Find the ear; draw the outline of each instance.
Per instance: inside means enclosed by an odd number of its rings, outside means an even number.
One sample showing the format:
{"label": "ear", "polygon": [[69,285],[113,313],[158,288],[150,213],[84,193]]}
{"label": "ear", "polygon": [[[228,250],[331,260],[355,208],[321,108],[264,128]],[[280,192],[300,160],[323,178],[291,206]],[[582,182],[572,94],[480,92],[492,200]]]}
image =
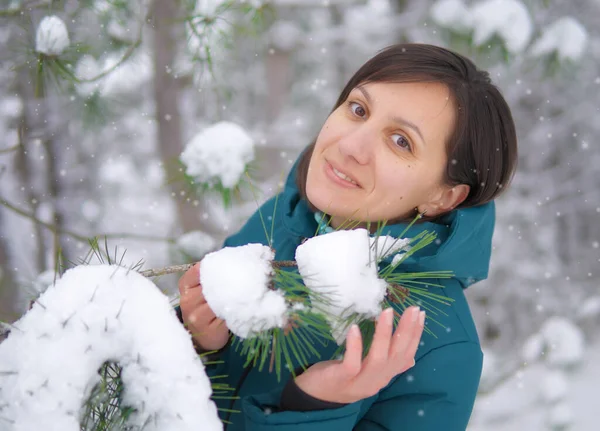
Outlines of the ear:
{"label": "ear", "polygon": [[439,196],[430,202],[419,205],[418,210],[421,214],[425,213],[429,217],[438,215],[449,212],[462,203],[467,197],[470,191],[470,186],[463,184],[445,188],[444,188]]}

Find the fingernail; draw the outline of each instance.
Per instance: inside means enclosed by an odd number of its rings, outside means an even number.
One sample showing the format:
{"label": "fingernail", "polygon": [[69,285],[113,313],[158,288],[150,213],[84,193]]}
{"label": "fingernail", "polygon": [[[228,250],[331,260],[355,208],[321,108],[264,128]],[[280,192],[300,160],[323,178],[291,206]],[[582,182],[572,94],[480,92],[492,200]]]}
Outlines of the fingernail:
{"label": "fingernail", "polygon": [[419,314],[419,323],[421,326],[425,326],[424,325],[426,315],[426,313],[425,311],[421,311]]}
{"label": "fingernail", "polygon": [[416,306],[412,308],[411,315],[411,322],[413,322],[413,323],[417,321],[419,317],[420,307]]}
{"label": "fingernail", "polygon": [[393,315],[393,310],[391,307],[384,310],[385,316],[384,315],[385,323],[388,324],[392,324],[394,313]]}
{"label": "fingernail", "polygon": [[351,336],[356,336],[360,335],[360,331],[358,326],[357,324],[353,324],[350,328],[349,332]]}

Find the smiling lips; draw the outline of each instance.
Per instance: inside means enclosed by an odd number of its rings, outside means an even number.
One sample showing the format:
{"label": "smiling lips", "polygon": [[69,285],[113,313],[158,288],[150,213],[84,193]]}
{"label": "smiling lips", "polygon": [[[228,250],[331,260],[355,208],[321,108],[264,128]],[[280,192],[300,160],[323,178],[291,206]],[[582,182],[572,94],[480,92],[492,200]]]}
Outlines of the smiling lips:
{"label": "smiling lips", "polygon": [[359,185],[356,181],[349,176],[347,175],[343,172],[337,169],[329,162],[327,162],[327,170],[338,178],[343,181],[348,185],[352,185],[356,187],[360,186]]}

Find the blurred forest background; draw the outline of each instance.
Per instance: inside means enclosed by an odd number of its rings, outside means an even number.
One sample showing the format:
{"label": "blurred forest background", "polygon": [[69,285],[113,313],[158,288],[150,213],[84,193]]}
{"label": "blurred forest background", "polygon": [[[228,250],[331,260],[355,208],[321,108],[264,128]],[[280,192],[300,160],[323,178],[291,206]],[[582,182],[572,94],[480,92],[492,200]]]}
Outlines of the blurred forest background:
{"label": "blurred forest background", "polygon": [[[13,322],[54,278],[55,271],[89,258],[89,239],[97,235],[101,245],[129,265],[143,260],[145,269],[194,261],[220,246],[226,236],[235,232],[260,203],[276,193],[296,156],[317,134],[344,84],[361,64],[385,46],[401,41],[439,44],[465,54],[490,73],[512,107],[519,134],[519,169],[510,189],[498,202],[491,277],[467,290],[486,355],[484,375],[470,430],[556,429],[597,430],[592,407],[600,377],[600,341],[597,331],[600,315],[600,0],[268,0],[227,1],[217,0],[88,0],[84,1],[0,0],[0,321]],[[255,140],[255,156],[250,173],[254,187],[242,186],[228,208],[223,205],[223,193],[202,193],[202,184],[190,188],[178,159],[186,144],[203,129],[219,121],[232,121],[243,127]],[[36,40],[39,23],[47,16],[56,16],[65,24],[70,43],[59,52],[41,52]],[[158,281],[165,292],[174,293],[177,279],[171,275]]]}

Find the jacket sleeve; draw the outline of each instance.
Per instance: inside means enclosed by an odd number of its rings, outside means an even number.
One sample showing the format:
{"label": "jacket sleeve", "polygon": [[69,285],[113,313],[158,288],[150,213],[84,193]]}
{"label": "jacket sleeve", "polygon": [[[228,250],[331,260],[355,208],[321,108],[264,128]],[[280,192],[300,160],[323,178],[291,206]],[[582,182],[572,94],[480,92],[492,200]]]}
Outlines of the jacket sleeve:
{"label": "jacket sleeve", "polygon": [[428,352],[418,359],[416,365],[406,372],[398,376],[376,396],[338,408],[305,412],[288,411],[277,412],[280,393],[276,392],[246,397],[242,403],[246,431],[327,431],[331,429],[339,430],[376,431],[388,430],[393,431],[465,431],[472,411],[479,382],[483,357],[480,347],[477,343],[464,341],[439,347]]}

